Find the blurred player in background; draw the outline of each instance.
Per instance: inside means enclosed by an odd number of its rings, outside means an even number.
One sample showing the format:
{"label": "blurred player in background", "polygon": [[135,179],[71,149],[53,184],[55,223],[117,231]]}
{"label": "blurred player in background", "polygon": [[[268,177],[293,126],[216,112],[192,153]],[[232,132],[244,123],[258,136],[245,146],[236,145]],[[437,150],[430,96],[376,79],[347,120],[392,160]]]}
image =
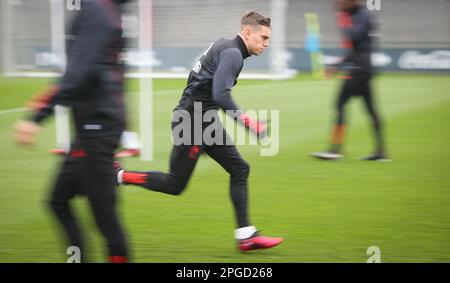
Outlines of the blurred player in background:
{"label": "blurred player in background", "polygon": [[343,48],[347,50],[347,54],[341,62],[327,69],[327,75],[332,76],[338,68],[347,68],[348,74],[345,78],[338,97],[336,105],[337,115],[333,131],[331,137],[331,145],[328,151],[312,153],[312,156],[322,159],[331,160],[340,159],[344,157],[342,153],[342,147],[345,135],[345,106],[351,97],[357,96],[362,97],[369,115],[371,119],[376,143],[376,148],[374,153],[360,159],[375,161],[383,161],[388,160],[385,149],[382,125],[379,115],[374,103],[371,83],[373,74],[373,69],[371,61],[371,57],[373,46],[373,40],[374,24],[368,9],[357,0],[340,0],[336,1],[338,25],[342,32],[343,36]]}
{"label": "blurred player in background", "polygon": [[51,192],[50,203],[51,209],[60,221],[69,240],[69,244],[80,248],[82,257],[85,261],[84,244],[80,229],[69,203],[77,195],[87,196],[99,229],[106,240],[110,262],[128,262],[128,250],[125,236],[118,218],[116,206],[116,184],[114,174],[114,154],[125,126],[125,109],[123,95],[124,67],[120,60],[120,55],[124,47],[124,41],[122,34],[120,4],[127,1],[113,0],[87,0],[81,2],[81,10],[74,20],[72,27],[74,38],[69,44],[67,54],[68,61],[66,71],[56,86],[47,93],[34,98],[30,104],[35,110],[30,120],[18,122],[15,127],[15,141],[23,145],[32,145],[35,141],[35,137],[40,130],[39,124],[53,113],[53,107],[57,104],[71,107],[75,125],[76,135],[72,143],[70,151],[65,157]]}
{"label": "blurred player in background", "polygon": [[[231,89],[235,84],[243,66],[244,59],[252,55],[259,55],[268,47],[271,34],[270,19],[256,12],[252,11],[244,15],[241,21],[241,31],[234,39],[228,40],[222,38],[211,44],[190,73],[187,84],[179,103],[173,112],[184,111],[189,113],[190,117],[194,117],[195,107],[194,103],[201,103],[203,114],[209,110],[216,110],[215,122],[221,125],[217,112],[219,108],[225,111],[230,110],[235,114],[233,118],[246,127],[253,133],[261,137],[266,135],[267,127],[265,123],[248,117],[234,102],[231,96]],[[230,175],[230,192],[235,211],[237,222],[235,237],[238,242],[238,247],[243,251],[273,247],[282,242],[283,238],[272,238],[259,235],[255,227],[251,225],[248,215],[248,187],[249,165],[240,155],[235,145],[207,145],[203,139],[199,146],[190,139],[188,144],[174,145],[171,153],[169,173],[155,172],[132,172],[118,168],[117,172],[118,182],[122,184],[137,185],[151,190],[173,195],[180,195],[186,187],[201,153],[206,153],[223,167]],[[223,137],[228,136],[223,127],[217,126],[214,131],[222,131]],[[204,131],[211,123],[203,122],[201,126]],[[172,130],[181,123],[173,121]]]}

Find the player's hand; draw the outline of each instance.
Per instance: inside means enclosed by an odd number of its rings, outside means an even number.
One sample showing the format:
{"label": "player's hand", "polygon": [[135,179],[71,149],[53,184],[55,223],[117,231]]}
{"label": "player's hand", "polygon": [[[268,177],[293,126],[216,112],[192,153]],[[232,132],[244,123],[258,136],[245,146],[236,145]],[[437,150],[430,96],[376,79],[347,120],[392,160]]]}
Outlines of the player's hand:
{"label": "player's hand", "polygon": [[47,107],[52,98],[59,89],[57,86],[54,86],[49,89],[45,91],[41,92],[38,93],[32,96],[32,97],[27,103],[26,107],[31,110],[38,111],[42,109],[43,108]]}
{"label": "player's hand", "polygon": [[335,75],[337,71],[337,67],[335,66],[331,66],[327,67],[325,72],[325,76],[327,79],[331,78]]}
{"label": "player's hand", "polygon": [[41,127],[36,123],[31,121],[19,121],[14,125],[14,129],[13,138],[16,143],[23,146],[29,147],[33,146],[36,142],[36,138],[37,134],[41,131]]}
{"label": "player's hand", "polygon": [[267,137],[268,133],[268,127],[266,122],[260,120],[254,119],[250,117],[245,114],[240,114],[238,118],[238,119],[247,129],[258,137],[258,139],[263,139]]}

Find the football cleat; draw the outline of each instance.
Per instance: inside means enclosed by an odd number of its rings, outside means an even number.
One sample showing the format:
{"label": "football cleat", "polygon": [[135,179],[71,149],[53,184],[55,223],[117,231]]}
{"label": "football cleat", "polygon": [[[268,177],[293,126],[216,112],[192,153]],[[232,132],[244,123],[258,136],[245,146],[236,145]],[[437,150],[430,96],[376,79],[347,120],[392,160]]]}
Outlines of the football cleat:
{"label": "football cleat", "polygon": [[345,155],[338,153],[329,151],[327,152],[317,152],[311,153],[311,156],[317,158],[324,160],[339,160],[343,158],[344,156]]}
{"label": "football cleat", "polygon": [[247,239],[241,240],[238,241],[238,246],[241,251],[245,252],[258,249],[266,249],[274,247],[278,245],[283,242],[283,238],[277,237],[269,237],[256,235],[251,237]]}
{"label": "football cleat", "polygon": [[66,155],[67,153],[64,149],[58,148],[53,148],[55,149],[50,149],[49,152],[56,155]]}
{"label": "football cleat", "polygon": [[116,154],[115,157],[120,158],[126,157],[130,157],[139,156],[140,154],[140,150],[138,149],[124,149]]}

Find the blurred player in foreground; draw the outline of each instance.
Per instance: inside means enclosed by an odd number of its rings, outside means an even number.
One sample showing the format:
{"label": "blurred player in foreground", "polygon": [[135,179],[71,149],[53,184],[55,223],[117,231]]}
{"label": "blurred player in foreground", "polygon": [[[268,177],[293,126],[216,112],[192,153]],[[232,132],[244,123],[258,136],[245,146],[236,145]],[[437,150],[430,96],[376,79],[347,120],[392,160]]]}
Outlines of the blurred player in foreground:
{"label": "blurred player in foreground", "polygon": [[99,229],[106,240],[110,263],[128,262],[128,249],[124,233],[118,218],[116,206],[116,185],[114,173],[114,154],[125,126],[125,111],[123,95],[124,67],[120,60],[120,55],[124,47],[124,40],[122,36],[120,4],[126,1],[114,0],[91,0],[81,2],[81,10],[74,20],[72,27],[73,41],[69,43],[67,55],[68,61],[66,71],[56,86],[49,92],[34,98],[29,105],[35,110],[30,120],[17,122],[15,126],[15,139],[17,143],[27,146],[34,145],[35,137],[41,129],[38,124],[53,113],[53,107],[57,104],[71,107],[75,125],[76,135],[72,143],[70,152],[66,155],[52,189],[49,205],[61,223],[71,246],[77,246],[81,251],[82,261],[86,260],[85,247],[80,229],[69,202],[77,195],[87,196]]}

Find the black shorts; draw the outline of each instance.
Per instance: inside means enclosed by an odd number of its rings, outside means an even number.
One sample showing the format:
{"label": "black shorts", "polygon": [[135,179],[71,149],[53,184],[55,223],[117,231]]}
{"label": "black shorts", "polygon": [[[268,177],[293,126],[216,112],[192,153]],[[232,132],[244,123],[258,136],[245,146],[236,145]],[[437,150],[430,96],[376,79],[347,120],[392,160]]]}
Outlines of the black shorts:
{"label": "black shorts", "polygon": [[120,140],[120,136],[112,136],[89,138],[76,138],[72,144],[70,153],[65,158],[60,169],[54,189],[52,198],[62,201],[67,201],[77,195],[89,196],[100,194],[107,194],[109,198],[115,199],[114,162],[114,154]]}
{"label": "black shorts", "polygon": [[349,78],[345,79],[342,86],[340,96],[348,97],[355,96],[363,96],[371,94],[371,87],[370,85],[372,76],[370,73],[362,72],[353,72]]}

